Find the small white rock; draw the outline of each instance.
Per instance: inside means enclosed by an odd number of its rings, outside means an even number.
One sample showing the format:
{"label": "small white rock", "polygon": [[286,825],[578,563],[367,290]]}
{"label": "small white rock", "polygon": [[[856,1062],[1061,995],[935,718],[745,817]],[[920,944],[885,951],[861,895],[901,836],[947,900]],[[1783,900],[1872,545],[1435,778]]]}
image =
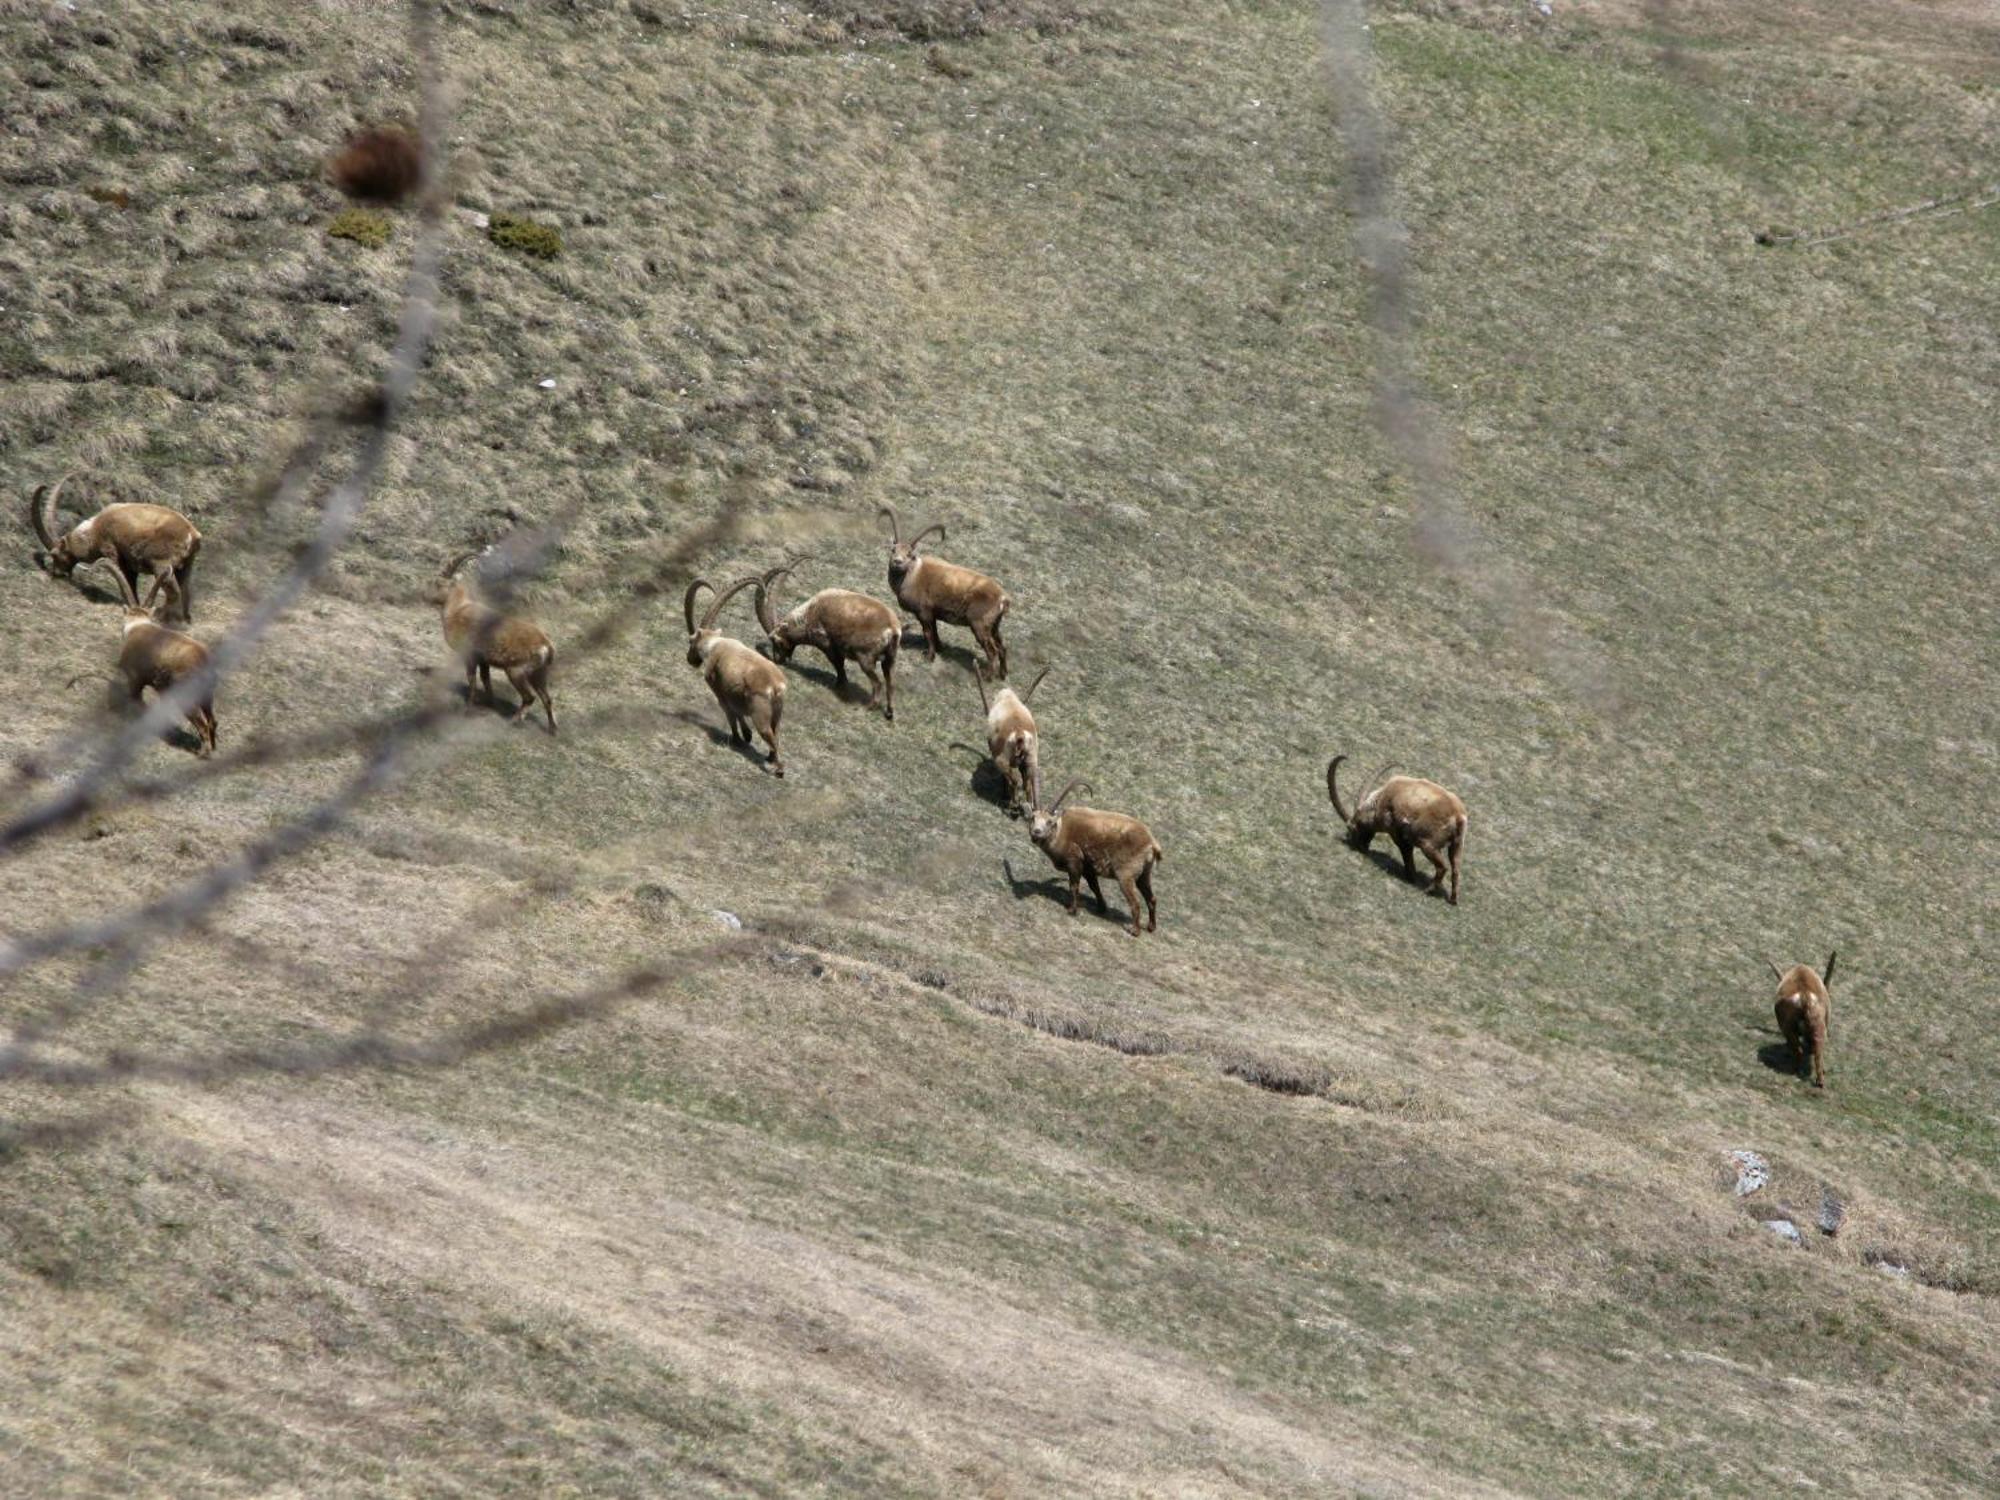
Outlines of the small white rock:
{"label": "small white rock", "polygon": [[1739,1197],[1746,1196],[1763,1188],[1770,1181],[1770,1170],[1766,1161],[1755,1152],[1739,1149],[1728,1152],[1728,1157],[1737,1173],[1734,1194]]}
{"label": "small white rock", "polygon": [[1789,1244],[1798,1245],[1802,1243],[1802,1236],[1797,1226],[1788,1220],[1775,1219],[1762,1221],[1762,1226]]}
{"label": "small white rock", "polygon": [[718,909],[711,912],[711,916],[722,926],[732,931],[741,930],[743,925],[741,919],[736,915],[725,910]]}
{"label": "small white rock", "polygon": [[557,384],[556,380],[552,378],[546,378],[538,382],[538,388],[545,390],[552,390],[556,388]]}

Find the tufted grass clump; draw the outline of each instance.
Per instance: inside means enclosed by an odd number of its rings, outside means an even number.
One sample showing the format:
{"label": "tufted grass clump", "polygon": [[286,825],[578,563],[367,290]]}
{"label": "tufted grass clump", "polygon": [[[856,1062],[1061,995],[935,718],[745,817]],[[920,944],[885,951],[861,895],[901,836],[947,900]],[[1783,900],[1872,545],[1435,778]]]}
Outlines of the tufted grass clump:
{"label": "tufted grass clump", "polygon": [[491,217],[488,230],[489,238],[498,245],[539,259],[550,260],[560,255],[563,249],[562,237],[556,228],[525,217],[496,212]]}
{"label": "tufted grass clump", "polygon": [[326,232],[331,238],[352,240],[366,248],[380,248],[387,244],[392,235],[392,225],[387,215],[364,209],[350,208],[337,215],[328,223]]}

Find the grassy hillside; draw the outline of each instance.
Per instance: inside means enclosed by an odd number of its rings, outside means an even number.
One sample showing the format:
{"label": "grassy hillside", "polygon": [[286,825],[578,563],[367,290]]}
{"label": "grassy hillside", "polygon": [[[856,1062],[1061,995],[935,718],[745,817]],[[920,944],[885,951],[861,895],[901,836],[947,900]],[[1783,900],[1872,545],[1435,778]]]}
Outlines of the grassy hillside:
{"label": "grassy hillside", "polygon": [[[1380,101],[1392,118],[1422,369],[1455,478],[1446,543],[1377,429],[1371,336],[1309,6],[566,3],[475,0],[446,16],[455,193],[438,345],[352,548],[220,700],[224,750],[414,703],[444,654],[428,586],[447,556],[515,524],[566,527],[527,603],[562,644],[621,601],[645,551],[732,506],[746,533],[703,567],[726,577],[811,545],[799,584],[886,590],[877,504],[950,528],[938,552],[1004,579],[1017,678],[1042,664],[1045,778],[1146,818],[1164,846],[1161,933],[1138,943],[1066,895],[980,769],[964,632],[935,666],[906,646],[894,727],[837,698],[815,656],[794,662],[783,782],[731,748],[664,596],[610,649],[558,667],[559,739],[471,714],[335,837],[290,860],[63,1030],[57,1059],[320,1041],[380,1023],[417,1039],[663,962],[682,978],[600,1019],[451,1068],[0,1087],[0,1449],[24,1494],[982,1494],[1989,1493],[2000,1483],[2000,1052],[1991,987],[2000,634],[1992,603],[2000,210],[1886,226],[1819,246],[1756,244],[1980,185],[2000,143],[2000,24],[1973,5],[1406,5],[1374,14]],[[66,469],[188,510],[207,535],[197,627],[212,637],[292,553],[314,519],[260,501],[300,413],[379,369],[415,224],[374,250],[334,237],[322,158],[355,123],[411,114],[414,82],[396,4],[0,4],[0,486],[14,499]],[[0,936],[168,890],[324,797],[355,765],[346,745],[97,815],[0,864]],[[49,582],[22,525],[0,579],[0,745],[14,761],[79,724],[116,635],[108,591]],[[1463,904],[1454,910],[1340,844],[1320,776],[1334,750],[1439,778],[1470,803]],[[1779,1066],[1764,959],[1819,961],[1841,950],[1826,1092]],[[474,217],[501,211],[557,225],[564,254],[541,262],[494,245]],[[12,1024],[76,994],[82,967],[54,963],[4,992]],[[1773,1185],[1739,1202],[1723,1170],[1733,1147],[1769,1157]],[[186,749],[162,743],[140,770],[181,775]]]}

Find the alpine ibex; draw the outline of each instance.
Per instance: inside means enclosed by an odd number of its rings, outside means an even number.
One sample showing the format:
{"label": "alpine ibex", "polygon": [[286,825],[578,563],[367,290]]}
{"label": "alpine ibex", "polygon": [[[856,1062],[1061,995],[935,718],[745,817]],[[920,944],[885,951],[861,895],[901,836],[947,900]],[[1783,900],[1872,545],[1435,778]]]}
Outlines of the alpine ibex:
{"label": "alpine ibex", "polygon": [[1003,687],[989,701],[983,663],[976,663],[973,671],[986,717],[987,742],[991,759],[1008,786],[1010,813],[1030,812],[1039,804],[1038,729],[1027,703],[1049,669],[1045,666],[1025,691],[1017,695],[1011,687]]}
{"label": "alpine ibex", "polygon": [[[161,693],[207,668],[210,658],[206,647],[195,638],[161,624],[152,611],[142,605],[130,580],[108,559],[98,560],[116,579],[125,608],[117,675],[131,704],[141,703],[145,688]],[[186,717],[198,740],[198,754],[212,754],[218,744],[212,682],[206,695],[187,709]]]}
{"label": "alpine ibex", "polygon": [[1406,878],[1416,878],[1413,851],[1420,848],[1437,872],[1426,890],[1442,890],[1448,872],[1450,883],[1448,899],[1455,906],[1458,901],[1461,849],[1468,823],[1465,805],[1455,794],[1433,782],[1404,775],[1393,776],[1363,794],[1351,813],[1342,807],[1337,790],[1337,766],[1347,757],[1338,754],[1327,765],[1326,782],[1332,804],[1347,826],[1347,838],[1354,849],[1367,850],[1377,835],[1387,833],[1401,853]]}
{"label": "alpine ibex", "polygon": [[1795,1066],[1802,1075],[1809,1070],[1813,1086],[1824,1088],[1824,1059],[1830,1015],[1830,987],[1838,951],[1830,953],[1822,975],[1803,963],[1784,970],[1767,959],[1767,963],[1779,982],[1774,1011],[1781,1032],[1792,1053]]}
{"label": "alpine ibex", "polygon": [[468,703],[473,703],[475,676],[487,702],[492,703],[491,670],[501,668],[520,701],[510,723],[520,723],[540,698],[551,735],[558,731],[548,684],[548,674],[556,655],[551,639],[538,625],[521,617],[505,615],[473,597],[471,590],[455,576],[466,562],[491,548],[466,551],[450,561],[440,578],[443,633],[450,649],[464,660]]}
{"label": "alpine ibex", "polygon": [[135,594],[138,575],[150,574],[154,581],[145,603],[150,608],[164,589],[170,594],[175,612],[183,622],[191,621],[191,572],[203,538],[181,513],[159,505],[121,502],[108,505],[58,538],[56,532],[60,494],[75,474],[66,474],[53,485],[35,489],[28,516],[44,551],[39,560],[54,577],[67,577],[79,565],[100,561],[109,562]]}
{"label": "alpine ibex", "polygon": [[1000,623],[1011,602],[997,581],[975,571],[917,553],[918,546],[933,530],[943,539],[946,530],[941,523],[926,527],[906,543],[901,538],[899,517],[893,507],[883,505],[878,513],[891,519],[892,531],[888,575],[892,590],[901,606],[918,618],[926,640],[927,660],[935,661],[939,644],[936,629],[937,620],[971,628],[994,677],[1007,676],[1007,651],[1000,634]]}
{"label": "alpine ibex", "polygon": [[689,634],[687,662],[702,673],[728,720],[732,741],[750,745],[752,725],[769,746],[769,764],[776,777],[786,775],[777,742],[786,689],[786,676],[780,667],[751,648],[713,628],[721,609],[736,593],[759,584],[755,574],[734,582],[713,600],[698,626],[693,615],[697,592],[704,588],[714,591],[714,585],[702,577],[690,583],[684,596],[684,613]]}
{"label": "alpine ibex", "polygon": [[1029,832],[1031,840],[1070,881],[1068,914],[1077,914],[1079,882],[1087,879],[1102,914],[1109,910],[1099,882],[1102,874],[1117,878],[1132,916],[1131,935],[1140,936],[1139,904],[1142,894],[1149,914],[1145,930],[1157,931],[1157,906],[1151,884],[1152,869],[1163,857],[1163,850],[1145,825],[1128,816],[1078,806],[1062,811],[1064,802],[1076,789],[1091,790],[1086,782],[1073,779],[1047,810],[1036,807]]}
{"label": "alpine ibex", "polygon": [[755,612],[766,635],[770,658],[782,666],[799,646],[813,646],[828,658],[843,689],[847,683],[846,663],[851,657],[868,677],[872,689],[867,708],[883,703],[886,720],[894,722],[893,671],[900,647],[901,626],[892,608],[864,594],[838,589],[823,589],[779,619],[770,598],[776,582],[807,558],[766,571],[756,585]]}

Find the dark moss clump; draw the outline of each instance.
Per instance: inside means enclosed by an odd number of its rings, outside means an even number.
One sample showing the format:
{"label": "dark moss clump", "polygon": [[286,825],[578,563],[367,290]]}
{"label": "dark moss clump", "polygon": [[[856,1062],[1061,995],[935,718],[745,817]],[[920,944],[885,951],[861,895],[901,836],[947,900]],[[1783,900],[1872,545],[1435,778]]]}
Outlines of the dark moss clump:
{"label": "dark moss clump", "polygon": [[488,231],[490,239],[500,246],[542,259],[554,259],[562,253],[563,245],[559,231],[553,227],[524,217],[501,213],[491,215]]}
{"label": "dark moss clump", "polygon": [[329,222],[326,232],[331,238],[351,240],[367,248],[380,248],[388,243],[392,233],[391,221],[385,216],[375,212],[356,208],[343,211]]}

